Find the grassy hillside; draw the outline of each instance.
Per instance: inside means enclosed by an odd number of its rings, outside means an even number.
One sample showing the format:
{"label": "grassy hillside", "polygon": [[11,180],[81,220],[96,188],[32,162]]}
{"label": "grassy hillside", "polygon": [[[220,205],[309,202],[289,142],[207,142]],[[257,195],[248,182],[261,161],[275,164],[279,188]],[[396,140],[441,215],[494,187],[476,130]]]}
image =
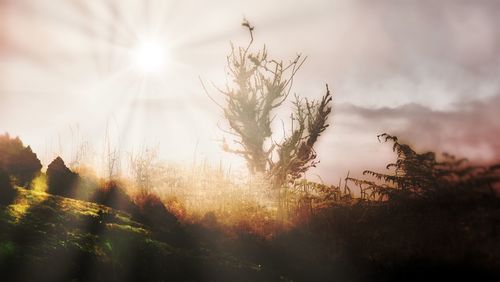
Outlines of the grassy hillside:
{"label": "grassy hillside", "polygon": [[184,244],[169,242],[169,236],[158,236],[147,227],[131,219],[129,214],[93,203],[55,196],[40,191],[17,188],[18,196],[10,206],[0,206],[0,267],[6,281],[18,280],[23,281],[35,280],[66,281],[113,281],[218,280],[250,280],[273,279],[272,275],[264,271],[257,265],[240,261],[226,254],[207,249],[202,246],[193,248],[196,244]]}
{"label": "grassy hillside", "polygon": [[[363,172],[374,179],[346,178],[344,187],[299,181],[289,186],[289,198],[284,198],[287,207],[282,216],[277,212],[256,204],[250,194],[232,193],[257,188],[262,184],[223,189],[224,179],[213,173],[214,182],[206,182],[190,173],[191,180],[174,188],[186,195],[184,199],[161,197],[151,192],[130,193],[117,181],[102,181],[74,173],[66,167],[61,159],[53,162],[48,169],[30,182],[29,190],[11,186],[25,173],[24,166],[12,166],[10,174],[0,169],[0,202],[9,204],[0,204],[0,281],[311,281],[402,281],[447,280],[500,281],[500,164],[487,167],[470,165],[451,156],[438,161],[432,152],[418,153],[392,136],[380,135],[391,142],[398,157],[396,163],[388,164],[396,170],[388,174],[371,171]],[[350,186],[360,190],[360,198],[353,197]],[[217,206],[213,199],[222,200],[230,205]],[[182,203],[191,200],[190,215]],[[265,195],[265,190],[255,190],[257,194]],[[208,169],[205,176],[212,175]]]}

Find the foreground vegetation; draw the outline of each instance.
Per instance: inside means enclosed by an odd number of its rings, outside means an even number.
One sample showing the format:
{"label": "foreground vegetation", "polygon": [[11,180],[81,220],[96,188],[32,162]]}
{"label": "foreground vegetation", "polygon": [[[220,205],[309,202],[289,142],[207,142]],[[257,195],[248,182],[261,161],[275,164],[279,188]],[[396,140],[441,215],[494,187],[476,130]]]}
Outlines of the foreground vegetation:
{"label": "foreground vegetation", "polygon": [[0,208],[0,267],[3,281],[104,281],[163,281],[178,280],[187,281],[211,280],[224,281],[264,279],[271,275],[256,265],[238,259],[224,252],[206,249],[181,229],[180,224],[166,224],[156,229],[133,220],[128,213],[93,203],[55,196],[42,192],[18,188],[16,200],[11,204]]}
{"label": "foreground vegetation", "polygon": [[[0,156],[0,231],[0,269],[6,281],[275,281],[354,281],[444,280],[469,278],[480,281],[500,280],[500,196],[500,166],[474,166],[448,155],[438,161],[434,153],[418,153],[392,136],[381,135],[382,141],[392,142],[397,158],[387,174],[369,171],[364,173],[375,180],[347,178],[343,186],[330,186],[299,180],[290,185],[286,199],[286,218],[274,208],[243,192],[239,198],[232,194],[246,184],[232,186],[222,176],[203,186],[194,185],[191,192],[198,191],[210,204],[187,206],[189,194],[155,194],[151,191],[124,189],[126,185],[118,181],[104,181],[73,172],[58,158],[49,167],[46,174],[40,172],[37,157],[17,139],[3,136],[3,147],[14,148]],[[19,151],[28,152],[24,161],[32,170],[22,169],[13,158]],[[172,186],[180,190],[197,182],[188,182],[181,179]],[[220,189],[232,197],[218,202],[212,199],[220,198]],[[17,181],[17,175],[23,175],[23,181]],[[359,195],[352,193],[358,187]]]}

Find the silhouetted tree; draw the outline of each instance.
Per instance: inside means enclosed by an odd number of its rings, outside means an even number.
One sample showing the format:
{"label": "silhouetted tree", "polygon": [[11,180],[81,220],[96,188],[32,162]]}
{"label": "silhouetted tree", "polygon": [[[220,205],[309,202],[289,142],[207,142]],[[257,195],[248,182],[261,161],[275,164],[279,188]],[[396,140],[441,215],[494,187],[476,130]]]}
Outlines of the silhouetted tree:
{"label": "silhouetted tree", "polygon": [[97,189],[93,197],[93,201],[100,204],[105,205],[112,208],[121,210],[126,211],[130,213],[136,212],[136,208],[135,205],[129,196],[117,181],[108,181],[103,184],[99,189]]}
{"label": "silhouetted tree", "polygon": [[106,132],[104,141],[105,145],[103,158],[104,166],[105,177],[110,184],[120,173],[120,152],[118,148],[112,143],[109,128],[107,124],[106,128]]}
{"label": "silhouetted tree", "polygon": [[387,164],[387,169],[394,168],[394,173],[388,174],[366,170],[362,174],[374,176],[378,181],[363,180],[352,178],[347,178],[361,188],[361,197],[367,199],[402,198],[426,198],[430,199],[443,196],[448,197],[474,197],[470,193],[485,192],[495,197],[496,192],[494,187],[500,185],[500,164],[487,167],[468,164],[466,159],[456,159],[453,155],[443,154],[443,160],[437,160],[434,152],[417,153],[407,144],[400,143],[397,137],[385,133],[378,136],[379,140],[383,138],[385,142],[389,141],[393,142],[393,150],[397,155],[396,163]]}
{"label": "silhouetted tree", "polygon": [[7,134],[0,135],[0,169],[2,169],[8,174],[13,177],[14,183],[21,186],[27,186],[41,170],[42,164],[30,147],[30,146],[25,147],[19,137],[12,138]]}
{"label": "silhouetted tree", "polygon": [[161,200],[157,195],[150,193],[140,193],[135,197],[134,201],[138,209],[138,213],[134,214],[134,217],[138,220],[144,223],[148,224],[152,226],[161,225],[176,226],[178,223],[177,219],[165,206]]}
{"label": "silhouetted tree", "polygon": [[130,170],[135,183],[137,189],[142,193],[152,193],[162,173],[162,166],[158,160],[158,147],[154,148],[148,148],[142,149],[139,153],[130,155]]}
{"label": "silhouetted tree", "polygon": [[74,197],[75,192],[75,188],[78,180],[78,175],[70,170],[65,164],[62,158],[58,157],[49,164],[46,172],[48,180],[48,191],[49,193],[66,197]]}
{"label": "silhouetted tree", "polygon": [[8,174],[0,168],[0,204],[10,204],[15,197],[16,195],[16,191],[12,185],[11,180]]}
{"label": "silhouetted tree", "polygon": [[314,146],[320,134],[328,127],[327,120],[331,110],[330,103],[332,99],[328,86],[325,94],[320,101],[311,101],[305,98],[295,97],[294,110],[291,116],[292,124],[292,133],[279,144],[272,140],[272,125],[274,110],[281,107],[291,92],[294,76],[306,59],[299,55],[289,64],[269,58],[266,47],[257,52],[251,52],[250,48],[253,43],[253,27],[245,20],[242,24],[250,31],[250,41],[247,47],[236,48],[231,44],[231,52],[227,59],[228,68],[233,84],[227,85],[225,89],[218,89],[225,98],[225,105],[220,105],[214,100],[222,109],[238,148],[232,148],[224,142],[223,147],[226,151],[238,154],[244,157],[251,173],[266,173],[273,181],[273,187],[280,188],[288,181],[292,181],[298,178],[308,169],[316,164],[315,160],[317,156],[314,150]]}

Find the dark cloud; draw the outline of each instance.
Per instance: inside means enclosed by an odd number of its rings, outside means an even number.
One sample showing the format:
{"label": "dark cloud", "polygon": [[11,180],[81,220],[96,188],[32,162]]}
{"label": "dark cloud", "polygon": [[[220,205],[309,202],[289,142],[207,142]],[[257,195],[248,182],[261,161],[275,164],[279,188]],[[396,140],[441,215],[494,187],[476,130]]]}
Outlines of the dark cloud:
{"label": "dark cloud", "polygon": [[418,152],[433,151],[439,154],[446,152],[461,158],[466,158],[475,163],[488,164],[500,162],[500,120],[497,113],[500,108],[500,94],[486,99],[473,99],[455,104],[452,110],[434,110],[428,107],[413,103],[395,107],[387,107],[373,108],[344,104],[335,105],[333,115],[330,120],[331,126],[325,135],[321,137],[317,149],[319,158],[321,162],[315,170],[311,171],[309,177],[316,180],[316,173],[327,183],[335,183],[344,178],[348,172],[355,177],[361,177],[364,170],[384,171],[387,164],[395,161],[396,156],[390,144],[379,143],[376,138],[377,134],[385,133],[396,135],[402,142],[412,145]]}
{"label": "dark cloud", "polygon": [[[471,95],[478,97],[486,97],[500,92],[500,83],[497,78],[500,74],[500,5],[499,1],[375,1],[359,0],[340,3],[347,3],[339,8],[338,1],[332,1],[330,14],[326,7],[324,21],[313,21],[301,29],[306,40],[292,46],[310,55],[310,59],[303,72],[309,81],[315,81],[316,88],[320,88],[323,81],[329,81],[338,94],[341,101],[367,106],[395,106],[414,102],[437,109],[444,109],[451,103],[459,101]],[[326,28],[319,28],[322,24]]]}
{"label": "dark cloud", "polygon": [[[449,111],[438,111],[416,104],[409,104],[393,108],[386,107],[374,109],[350,105],[345,105],[338,108],[338,115],[354,116],[360,118],[359,123],[366,127],[378,128],[391,134],[399,136],[403,141],[414,145],[418,148],[451,153],[477,161],[491,162],[500,160],[500,140],[497,136],[500,132],[500,120],[498,114],[500,107],[500,94],[486,99],[463,102],[454,105],[454,109]],[[392,122],[392,129],[386,126]]]}

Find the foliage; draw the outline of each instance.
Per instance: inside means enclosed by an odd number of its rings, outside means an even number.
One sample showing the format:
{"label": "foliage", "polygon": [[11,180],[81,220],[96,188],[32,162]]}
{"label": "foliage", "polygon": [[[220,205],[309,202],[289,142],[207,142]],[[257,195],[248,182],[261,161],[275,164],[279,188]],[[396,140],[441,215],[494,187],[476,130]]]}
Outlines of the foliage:
{"label": "foliage", "polygon": [[134,197],[134,204],[138,207],[137,212],[135,216],[138,221],[142,222],[151,226],[167,225],[174,226],[178,224],[177,218],[171,213],[167,209],[161,199],[157,195],[149,193],[140,193]]}
{"label": "foliage", "polygon": [[0,204],[10,204],[16,195],[16,191],[12,185],[11,180],[8,174],[1,169],[0,170]]}
{"label": "foliage", "polygon": [[438,161],[434,152],[416,153],[409,145],[400,143],[397,137],[382,133],[378,138],[384,138],[385,142],[389,141],[393,142],[393,150],[397,155],[396,163],[387,164],[387,169],[394,169],[394,174],[386,174],[367,170],[362,174],[375,177],[376,181],[361,180],[352,178],[347,178],[360,187],[362,199],[387,199],[415,197],[432,199],[447,196],[472,197],[471,193],[476,195],[480,192],[495,196],[494,186],[500,184],[500,165],[495,165],[488,167],[467,164],[467,159],[456,159],[453,155],[443,154],[443,160]]}
{"label": "foliage", "polygon": [[75,197],[75,191],[79,178],[78,174],[74,173],[66,166],[62,158],[58,157],[49,164],[46,172],[48,185],[48,192],[52,194],[67,197]]}
{"label": "foliage", "polygon": [[100,182],[98,178],[94,175],[90,174],[86,172],[80,168],[74,173],[78,173],[78,182],[75,188],[75,193],[73,198],[88,201],[92,201],[94,196],[100,188]]}
{"label": "foliage", "polygon": [[134,203],[130,197],[126,192],[119,182],[115,181],[106,181],[100,185],[99,189],[96,190],[92,198],[93,202],[103,205],[116,209],[126,211],[130,213],[136,213],[136,207]]}
{"label": "foliage", "polygon": [[19,137],[12,138],[7,134],[0,135],[0,169],[4,170],[9,175],[14,178],[14,182],[16,185],[25,186],[29,184],[41,170],[42,166],[36,155],[29,146],[25,147]]}
{"label": "foliage", "polygon": [[324,209],[334,206],[347,206],[352,204],[355,200],[355,199],[351,192],[345,184],[342,188],[339,182],[339,186],[331,185],[327,185],[306,180],[307,179],[301,179],[290,184],[288,197],[286,203],[287,212],[291,215],[290,220],[295,224],[303,224],[308,222],[315,214]]}
{"label": "foliage", "polygon": [[132,177],[137,190],[141,193],[152,193],[153,191],[160,183],[158,183],[161,179],[165,177],[164,174],[168,173],[164,168],[162,164],[158,159],[158,148],[146,148],[135,154],[130,154],[130,160],[129,158],[130,168],[130,172],[132,173]]}
{"label": "foliage", "polygon": [[[208,277],[216,281],[264,281],[269,272],[257,271],[250,263],[226,257],[216,250],[207,250],[203,253],[194,252],[191,246],[180,248],[175,247],[168,241],[158,239],[149,228],[133,220],[128,214],[97,204],[55,196],[42,192],[20,189],[19,202],[7,207],[0,207],[0,269],[3,281],[200,281]],[[17,212],[19,204],[28,207],[22,212]]]}
{"label": "foliage", "polygon": [[192,246],[192,242],[190,241],[190,237],[183,229],[177,218],[165,205],[157,195],[150,193],[139,193],[133,197],[136,207],[132,214],[132,218],[137,221],[148,226],[151,230],[155,232],[155,238],[164,241],[166,241],[175,246]]}
{"label": "foliage", "polygon": [[[297,97],[295,103],[295,112],[292,116],[292,133],[290,137],[286,137],[282,144],[278,145],[277,153],[278,155],[278,161],[272,164],[270,173],[274,176],[275,186],[279,186],[287,182],[293,183],[293,181],[301,177],[310,167],[314,167],[317,163],[315,160],[317,156],[313,148],[320,135],[328,126],[327,119],[331,111],[329,104],[332,100],[330,92],[327,85],[327,93],[322,98],[320,102],[314,101],[310,102],[307,98],[303,100]],[[298,125],[294,127],[294,120]]]}
{"label": "foliage", "polygon": [[[500,165],[485,167],[470,165],[445,153],[443,160],[436,160],[434,152],[418,153],[408,145],[400,143],[396,137],[387,134],[383,134],[378,137],[391,142],[398,159],[386,167],[394,169],[394,174],[385,174],[366,170],[365,174],[375,177],[374,181],[347,177],[346,181],[361,186],[361,199],[346,201],[336,200],[318,208],[306,222],[301,223],[299,241],[313,240],[320,243],[322,247],[321,253],[333,264],[337,258],[350,260],[353,264],[377,269],[378,274],[363,269],[363,276],[359,280],[372,280],[374,276],[382,280],[400,280],[407,275],[418,275],[418,280],[431,277],[439,279],[471,278],[492,281],[500,277],[498,270],[500,265],[498,238],[500,227],[498,216],[500,209],[500,200],[497,190],[500,183]],[[332,190],[331,195],[338,195],[339,186]]]}
{"label": "foliage", "polygon": [[225,141],[223,147],[226,151],[238,154],[244,157],[251,173],[265,173],[272,178],[275,187],[280,187],[287,182],[298,178],[309,168],[315,165],[316,154],[313,148],[320,134],[328,127],[327,119],[331,111],[330,103],[332,99],[327,85],[327,92],[320,101],[310,101],[296,96],[294,111],[291,116],[292,124],[292,133],[279,144],[272,140],[272,129],[273,116],[276,109],[281,108],[290,93],[295,75],[305,61],[300,54],[288,64],[269,58],[266,46],[256,53],[250,50],[253,43],[253,27],[246,21],[242,24],[249,29],[251,40],[247,47],[236,48],[231,44],[231,52],[227,59],[227,64],[233,85],[227,85],[225,89],[218,89],[225,98],[225,105],[221,107],[237,144],[239,148],[231,148]]}
{"label": "foliage", "polygon": [[[500,275],[499,222],[500,198],[494,193],[498,186],[498,165],[485,168],[474,167],[447,155],[443,161],[437,161],[432,153],[418,153],[392,136],[382,135],[388,141],[394,142],[398,160],[389,168],[395,168],[394,174],[366,173],[380,178],[368,184],[351,178],[342,186],[320,184],[301,179],[288,184],[289,193],[286,204],[293,224],[286,225],[276,220],[276,206],[266,204],[266,188],[260,181],[237,182],[220,168],[215,170],[205,163],[188,169],[169,168],[169,177],[160,188],[171,187],[159,196],[149,193],[140,193],[131,200],[124,189],[125,184],[114,181],[101,183],[92,200],[105,205],[54,196],[37,190],[17,189],[20,193],[9,206],[0,208],[0,268],[6,280],[24,279],[98,281],[121,281],[125,280],[156,281],[170,280],[261,281],[291,280],[336,281],[400,281],[414,274],[420,280],[438,278],[442,280],[464,278],[496,281]],[[171,213],[172,209],[184,214],[200,211],[199,217],[192,221],[181,218],[181,225]],[[362,199],[355,199],[346,183],[362,183]],[[62,272],[50,267],[54,265],[67,266]]]}

